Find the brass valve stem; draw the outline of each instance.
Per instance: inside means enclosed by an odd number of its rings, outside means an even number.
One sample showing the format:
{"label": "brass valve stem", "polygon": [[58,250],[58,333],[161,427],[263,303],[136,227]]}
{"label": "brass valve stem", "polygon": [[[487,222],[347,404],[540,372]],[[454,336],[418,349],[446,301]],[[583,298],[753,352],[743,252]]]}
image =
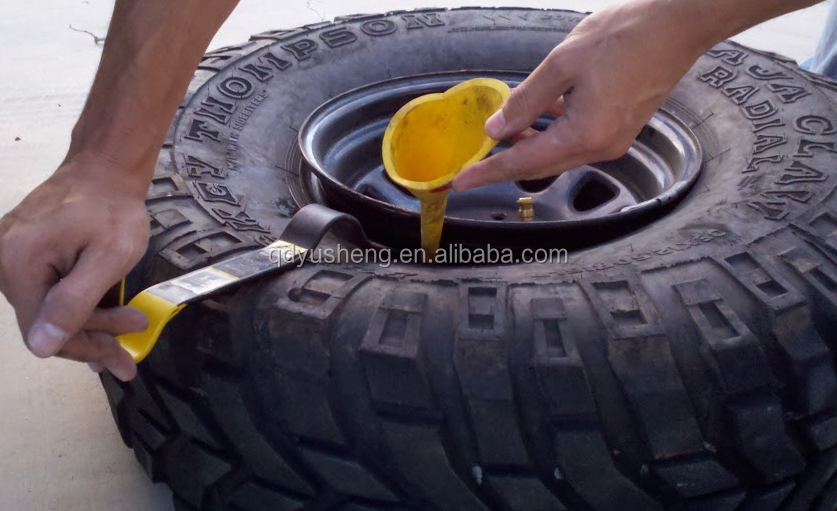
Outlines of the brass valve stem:
{"label": "brass valve stem", "polygon": [[529,222],[533,221],[534,217],[534,199],[530,197],[523,197],[516,200],[519,215],[521,221],[525,222]]}

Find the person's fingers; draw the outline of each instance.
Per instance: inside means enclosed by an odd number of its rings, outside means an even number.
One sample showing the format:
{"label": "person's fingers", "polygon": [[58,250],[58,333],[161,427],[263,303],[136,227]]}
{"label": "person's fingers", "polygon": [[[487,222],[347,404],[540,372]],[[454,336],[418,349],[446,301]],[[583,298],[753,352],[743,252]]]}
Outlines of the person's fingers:
{"label": "person's fingers", "polygon": [[562,168],[554,166],[556,162],[563,162],[583,151],[575,143],[565,127],[567,123],[563,118],[553,123],[546,131],[528,135],[511,147],[473,165],[461,171],[453,181],[453,188],[457,191],[462,191],[489,183],[543,177],[536,172],[549,166],[559,172],[571,167]]}
{"label": "person's fingers", "polygon": [[570,88],[569,75],[562,68],[561,50],[559,46],[518,86],[512,90],[511,94],[500,110],[491,116],[485,123],[485,132],[491,137],[500,140],[522,131],[529,127]]}
{"label": "person's fingers", "polygon": [[76,361],[87,362],[93,370],[107,368],[114,376],[123,381],[128,381],[136,375],[136,365],[130,355],[123,349],[114,336],[104,332],[96,331],[86,331],[82,330],[69,339],[57,354],[60,357]]}
{"label": "person's fingers", "polygon": [[[530,127],[521,132],[509,135],[505,140],[513,144],[517,143],[524,139],[536,134],[540,131]],[[557,118],[564,114],[564,99],[561,97],[548,107],[544,113]]]}
{"label": "person's fingers", "polygon": [[553,117],[557,118],[563,115],[565,111],[565,101],[564,96],[561,96],[550,105],[546,108],[545,113]]}
{"label": "person's fingers", "polygon": [[79,331],[91,315],[98,302],[114,281],[120,279],[136,258],[136,248],[131,243],[130,238],[120,238],[117,242],[111,243],[106,247],[99,248],[91,246],[84,250],[72,270],[49,290],[44,299],[37,316],[28,334],[28,344],[32,352],[39,357],[49,357],[59,351],[64,344],[74,333]]}
{"label": "person's fingers", "polygon": [[538,131],[533,128],[528,128],[522,132],[515,134],[511,136],[507,139],[511,144],[515,144],[525,139],[535,135],[539,133]]}
{"label": "person's fingers", "polygon": [[83,330],[102,331],[115,336],[131,332],[140,332],[145,330],[148,326],[148,317],[140,310],[133,307],[123,306],[103,309],[99,308],[94,309],[92,314],[82,327]]}
{"label": "person's fingers", "polygon": [[11,229],[7,227],[13,220],[10,214],[0,219],[0,229],[4,230],[0,244],[0,289],[14,308],[18,323],[22,332],[27,332],[37,314],[41,304],[48,291],[60,277],[54,266],[54,250],[50,250],[48,240],[49,233],[43,232],[40,237],[20,233],[21,229]]}
{"label": "person's fingers", "polygon": [[[29,332],[37,315],[41,305],[52,284],[42,283],[35,284],[28,278],[20,278],[20,280],[12,285],[14,289],[5,292],[9,298],[9,302],[13,303],[18,324],[21,332]],[[26,336],[23,340],[32,353],[37,353],[30,344],[30,339]]]}
{"label": "person's fingers", "polygon": [[70,360],[82,362],[96,362],[112,356],[122,349],[115,337],[105,332],[81,330],[70,338],[56,355]]}
{"label": "person's fingers", "polygon": [[117,378],[124,382],[130,381],[137,376],[137,368],[136,364],[129,353],[125,349],[121,349],[108,357],[103,358],[100,362],[103,365]]}

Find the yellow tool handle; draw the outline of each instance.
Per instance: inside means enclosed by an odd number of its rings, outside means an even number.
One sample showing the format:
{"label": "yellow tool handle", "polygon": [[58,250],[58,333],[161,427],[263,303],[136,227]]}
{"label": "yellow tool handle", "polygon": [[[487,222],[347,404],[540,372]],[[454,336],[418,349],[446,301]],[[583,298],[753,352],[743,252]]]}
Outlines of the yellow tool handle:
{"label": "yellow tool handle", "polygon": [[153,347],[166,324],[185,307],[185,303],[173,303],[146,290],[141,292],[128,303],[129,306],[139,309],[145,313],[149,320],[149,326],[145,331],[128,333],[118,336],[117,340],[132,357],[137,364],[146,357]]}
{"label": "yellow tool handle", "polygon": [[188,304],[201,300],[212,294],[237,283],[285,268],[293,268],[308,250],[285,241],[280,240],[267,247],[243,254],[155,285],[138,293],[128,304],[144,312],[150,321],[146,330],[117,336],[117,340],[131,355],[135,362],[141,362],[155,345],[166,324]]}

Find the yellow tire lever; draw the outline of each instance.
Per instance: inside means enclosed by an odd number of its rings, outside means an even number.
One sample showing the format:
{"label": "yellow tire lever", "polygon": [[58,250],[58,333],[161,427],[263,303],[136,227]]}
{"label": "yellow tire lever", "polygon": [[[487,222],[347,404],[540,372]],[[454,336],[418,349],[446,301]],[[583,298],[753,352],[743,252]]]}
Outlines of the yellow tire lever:
{"label": "yellow tire lever", "polygon": [[[142,291],[131,299],[127,305],[139,309],[148,316],[149,325],[145,331],[121,335],[116,338],[137,363],[143,360],[155,345],[166,324],[186,306],[251,280],[298,266],[309,251],[316,247],[327,231],[337,224],[342,224],[348,228],[345,233],[351,243],[365,247],[370,245],[359,223],[353,216],[337,212],[319,204],[312,204],[304,207],[295,214],[278,240],[268,246],[239,255],[155,285]],[[124,279],[120,296],[120,304],[124,304]]]}

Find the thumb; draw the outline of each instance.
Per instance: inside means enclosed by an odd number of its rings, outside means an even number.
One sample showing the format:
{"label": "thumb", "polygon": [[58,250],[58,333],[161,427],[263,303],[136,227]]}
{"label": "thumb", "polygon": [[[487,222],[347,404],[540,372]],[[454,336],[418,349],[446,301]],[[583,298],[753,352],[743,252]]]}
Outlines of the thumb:
{"label": "thumb", "polygon": [[49,357],[57,353],[67,341],[85,325],[99,302],[114,281],[120,279],[129,268],[125,268],[125,264],[134,262],[115,253],[96,249],[91,247],[84,251],[72,270],[48,291],[27,337],[27,343],[34,354],[40,357]]}
{"label": "thumb", "polygon": [[557,100],[570,88],[568,79],[565,73],[560,70],[557,63],[558,47],[518,86],[513,89],[509,97],[500,110],[494,113],[485,123],[485,133],[495,140],[504,139],[521,132],[530,127],[541,115],[550,110]]}

